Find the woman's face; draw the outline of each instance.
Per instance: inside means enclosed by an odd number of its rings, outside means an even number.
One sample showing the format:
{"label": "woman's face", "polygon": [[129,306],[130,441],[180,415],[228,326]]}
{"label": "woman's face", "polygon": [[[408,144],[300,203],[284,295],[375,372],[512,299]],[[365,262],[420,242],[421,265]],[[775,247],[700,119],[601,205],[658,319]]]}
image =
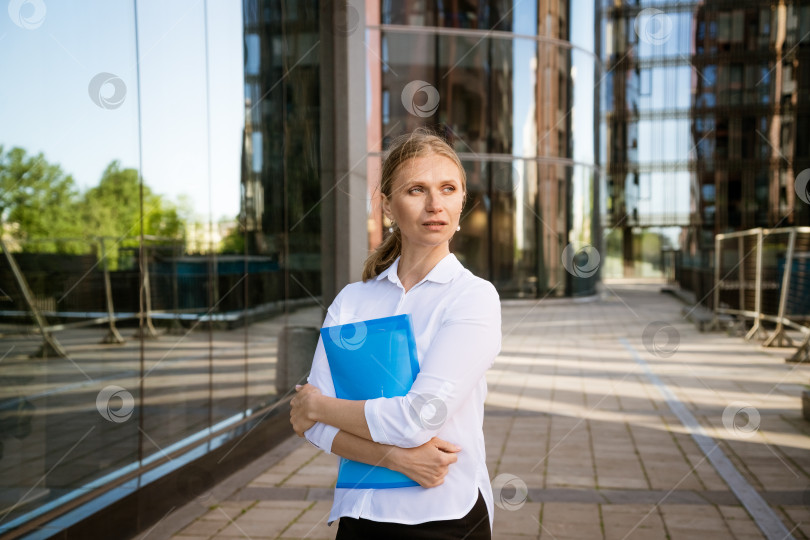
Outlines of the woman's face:
{"label": "woman's face", "polygon": [[391,196],[382,200],[383,209],[387,217],[396,222],[402,234],[403,243],[435,246],[449,241],[455,232],[459,222],[464,198],[464,194],[459,170],[455,163],[447,157],[434,154],[426,156],[414,158],[402,163],[395,174]]}

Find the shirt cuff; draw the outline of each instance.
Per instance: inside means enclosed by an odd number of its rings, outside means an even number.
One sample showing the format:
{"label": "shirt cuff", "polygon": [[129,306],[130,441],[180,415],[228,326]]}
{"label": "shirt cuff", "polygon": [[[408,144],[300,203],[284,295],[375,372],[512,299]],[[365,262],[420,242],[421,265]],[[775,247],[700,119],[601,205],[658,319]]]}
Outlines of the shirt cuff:
{"label": "shirt cuff", "polygon": [[389,440],[383,428],[379,418],[379,407],[385,398],[377,398],[373,399],[369,399],[365,401],[364,410],[366,420],[372,440],[375,442],[382,444],[392,444]]}
{"label": "shirt cuff", "polygon": [[326,453],[331,455],[331,447],[335,437],[340,430],[336,427],[318,422],[305,432],[306,439],[312,444]]}

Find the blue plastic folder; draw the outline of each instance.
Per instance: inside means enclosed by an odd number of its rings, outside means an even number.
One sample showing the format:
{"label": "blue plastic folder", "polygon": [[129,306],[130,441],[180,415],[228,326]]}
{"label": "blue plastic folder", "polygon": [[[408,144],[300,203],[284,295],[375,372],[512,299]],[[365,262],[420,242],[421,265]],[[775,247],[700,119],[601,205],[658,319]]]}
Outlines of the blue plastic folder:
{"label": "blue plastic folder", "polygon": [[[404,396],[410,389],[419,371],[416,347],[410,314],[393,316],[322,328],[321,333],[337,397],[350,400],[362,400],[384,397]],[[417,486],[418,484],[403,474],[380,466],[373,466],[341,457],[336,488],[373,488],[378,489]]]}

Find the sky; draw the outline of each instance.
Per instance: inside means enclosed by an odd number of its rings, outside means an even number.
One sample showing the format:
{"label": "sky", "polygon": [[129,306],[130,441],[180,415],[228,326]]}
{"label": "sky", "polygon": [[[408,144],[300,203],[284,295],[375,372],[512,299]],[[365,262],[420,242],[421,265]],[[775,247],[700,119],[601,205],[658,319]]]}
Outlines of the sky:
{"label": "sky", "polygon": [[[209,85],[206,81],[204,3],[200,0],[137,0],[139,45],[142,151],[139,151],[138,85],[133,0],[13,0],[0,15],[0,65],[6,84],[0,85],[0,146],[22,146],[30,155],[42,152],[50,163],[58,163],[83,188],[95,186],[109,162],[120,159],[122,166],[137,168],[142,157],[145,184],[176,202],[186,196],[198,220],[234,218],[239,211],[240,156],[244,111],[243,29],[241,0],[208,1]],[[578,47],[572,54],[576,110],[572,111],[574,161],[593,162],[593,108],[586,105],[592,103],[594,83],[593,62],[586,52],[594,49],[592,9],[576,7],[585,0],[574,0],[571,11],[579,17],[571,23],[571,42]],[[513,101],[515,120],[529,117],[533,90],[531,64],[537,46],[533,40],[516,39],[513,50],[514,70]],[[650,144],[685,155],[684,128],[663,131],[674,135],[656,138],[642,133],[640,154],[645,155]],[[536,2],[514,0],[515,33],[531,35],[536,32]],[[668,190],[653,190],[653,198],[688,192],[685,181],[668,182]],[[514,153],[524,154],[524,121],[514,122]],[[651,96],[663,96],[670,82],[653,77]],[[108,81],[91,98],[89,86],[96,76]],[[663,200],[641,200],[641,208],[666,206]],[[107,109],[97,104],[100,98],[116,99]],[[113,82],[126,91],[120,104]],[[682,196],[677,205],[686,209],[689,200]],[[689,70],[677,85],[689,84]],[[574,205],[584,211],[585,200],[577,199]],[[206,100],[211,103],[209,119],[206,109]],[[541,55],[553,49],[541,46]],[[690,95],[680,87],[679,95]]]}
{"label": "sky", "polygon": [[[83,189],[97,185],[103,171],[112,160],[120,160],[123,167],[139,167],[138,120],[138,88],[133,1],[114,0],[46,1],[21,5],[21,16],[13,11],[14,1],[0,15],[0,64],[5,82],[0,88],[0,146],[20,146],[30,154],[43,153],[47,162],[59,164]],[[153,190],[176,202],[185,194],[197,219],[234,217],[239,213],[241,136],[243,124],[243,49],[241,0],[208,1],[209,68],[210,94],[206,93],[204,3],[198,0],[138,0],[142,157],[144,182]],[[90,84],[98,75],[105,83],[91,96]],[[211,103],[210,120],[206,111],[206,97]],[[209,132],[211,175],[209,170]]]}

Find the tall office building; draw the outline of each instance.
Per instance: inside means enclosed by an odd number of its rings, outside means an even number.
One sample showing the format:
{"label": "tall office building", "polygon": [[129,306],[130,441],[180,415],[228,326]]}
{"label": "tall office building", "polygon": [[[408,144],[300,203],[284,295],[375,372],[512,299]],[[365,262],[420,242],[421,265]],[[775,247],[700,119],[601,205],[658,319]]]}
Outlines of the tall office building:
{"label": "tall office building", "polygon": [[690,253],[708,255],[714,250],[714,236],[719,233],[758,227],[783,227],[810,224],[808,208],[796,195],[793,182],[799,173],[810,166],[810,17],[810,5],[771,2],[748,7],[731,4],[710,4],[699,6],[695,13],[695,38],[692,64],[696,74],[692,96],[692,137],[696,142],[696,166],[692,195],[695,204],[686,245]]}
{"label": "tall office building", "polygon": [[608,256],[620,254],[623,264],[606,268],[606,275],[634,276],[661,275],[660,247],[680,247],[684,271],[700,273],[699,282],[708,281],[715,234],[752,228],[809,224],[808,208],[795,195],[794,179],[810,165],[810,121],[808,101],[810,94],[810,29],[810,7],[800,2],[687,2],[652,4],[605,1],[602,6],[602,54],[607,74],[602,89],[603,163],[606,169],[606,223]]}
{"label": "tall office building", "polygon": [[[390,139],[423,125],[445,137],[460,155],[468,176],[468,201],[451,248],[468,269],[495,284],[503,298],[582,294],[593,290],[594,272],[575,276],[565,269],[567,253],[578,255],[570,268],[582,263],[590,245],[598,245],[600,221],[591,219],[597,206],[597,188],[595,92],[598,66],[594,38],[594,6],[588,2],[467,2],[453,5],[434,1],[376,2],[338,7],[332,15],[315,1],[275,7],[246,1],[246,85],[251,123],[245,163],[260,164],[244,178],[246,214],[255,225],[256,245],[283,255],[305,250],[317,258],[317,227],[323,226],[322,246],[327,252],[340,240],[326,237],[335,234],[364,239],[359,258],[381,242],[388,229],[380,207],[379,181],[380,163]],[[364,214],[357,220],[319,214],[320,209],[339,205],[342,191],[367,202],[353,210]],[[363,147],[332,153],[355,156],[343,168],[318,160],[333,143],[330,137],[346,138]],[[350,186],[345,190],[327,190],[321,203],[317,190],[319,165],[320,179]],[[334,39],[344,39],[353,52],[335,60],[341,52]],[[295,209],[291,196],[305,203]],[[320,204],[312,213],[306,204]],[[347,270],[353,281],[360,276]],[[288,229],[300,219],[295,232]]]}

